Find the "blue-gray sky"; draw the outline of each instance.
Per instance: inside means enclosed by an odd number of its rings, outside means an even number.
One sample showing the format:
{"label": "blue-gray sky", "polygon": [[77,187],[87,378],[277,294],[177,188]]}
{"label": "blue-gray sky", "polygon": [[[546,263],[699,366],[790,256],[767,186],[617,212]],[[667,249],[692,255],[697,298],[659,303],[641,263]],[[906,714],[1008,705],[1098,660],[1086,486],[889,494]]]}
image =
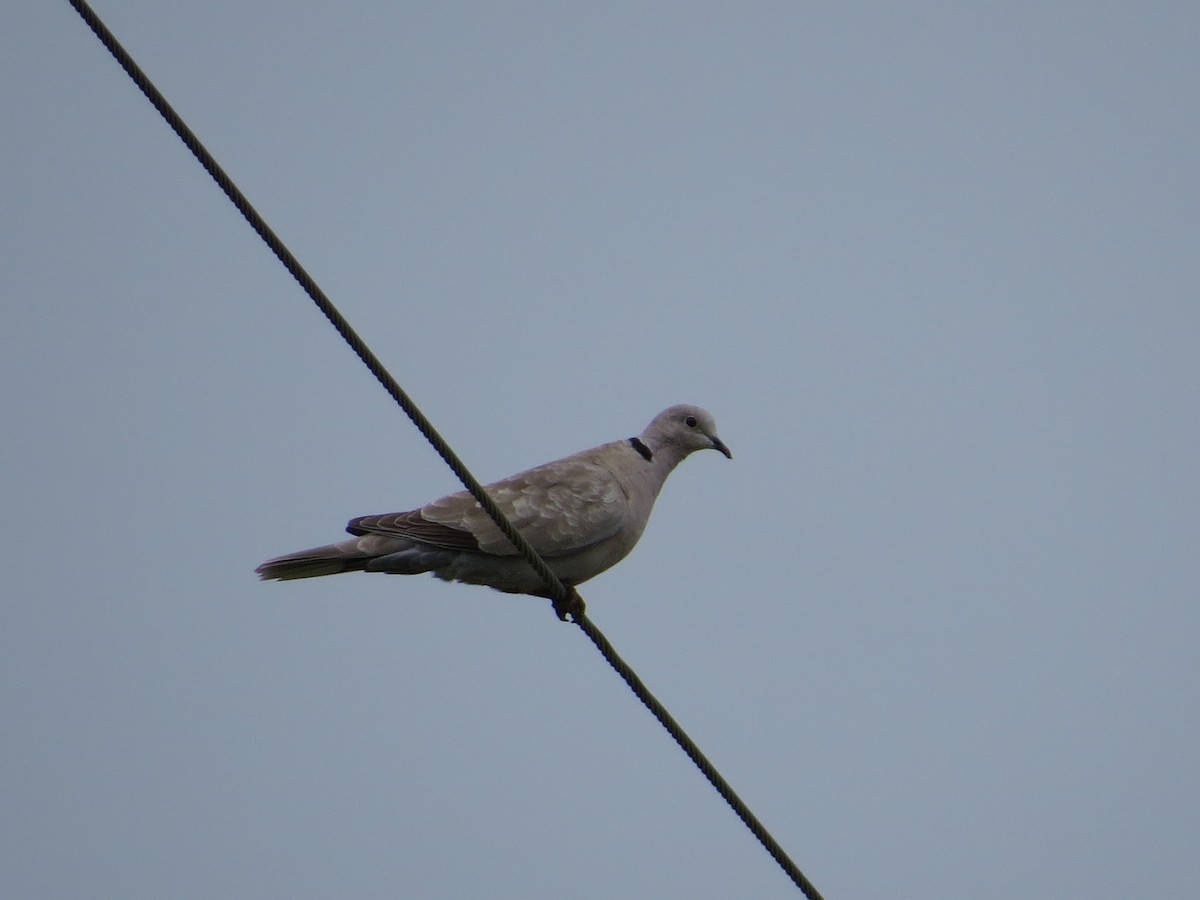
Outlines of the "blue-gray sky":
{"label": "blue-gray sky", "polygon": [[[584,587],[593,617],[827,897],[1191,897],[1200,878],[1200,728],[1197,724],[1200,552],[1199,10],[1194,3],[645,4],[261,3],[96,0],[101,15],[482,479],[639,431],[660,408],[685,400],[711,408],[735,457],[695,456],[668,483],[646,536],[629,560]],[[350,516],[411,508],[458,485],[64,2],[18,3],[0,34],[0,229],[6,317],[0,335],[1,894],[7,897],[794,897],[784,876],[577,631],[556,621],[545,603],[427,579],[361,576],[262,585],[251,570],[267,556],[336,539]]]}

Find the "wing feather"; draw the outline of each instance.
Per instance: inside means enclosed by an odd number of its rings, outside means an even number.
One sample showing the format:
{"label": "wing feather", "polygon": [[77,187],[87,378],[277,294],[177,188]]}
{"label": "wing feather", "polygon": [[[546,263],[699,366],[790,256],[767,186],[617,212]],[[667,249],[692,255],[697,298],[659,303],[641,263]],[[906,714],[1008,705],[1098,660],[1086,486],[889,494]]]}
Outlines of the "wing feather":
{"label": "wing feather", "polygon": [[[570,554],[612,537],[625,521],[625,493],[609,469],[590,458],[592,454],[582,454],[532,469],[486,487],[489,495],[539,553],[548,558]],[[502,556],[516,555],[516,550],[474,498],[464,490],[433,501],[419,510],[356,518],[346,528],[352,534],[378,534],[409,539],[440,548]]]}

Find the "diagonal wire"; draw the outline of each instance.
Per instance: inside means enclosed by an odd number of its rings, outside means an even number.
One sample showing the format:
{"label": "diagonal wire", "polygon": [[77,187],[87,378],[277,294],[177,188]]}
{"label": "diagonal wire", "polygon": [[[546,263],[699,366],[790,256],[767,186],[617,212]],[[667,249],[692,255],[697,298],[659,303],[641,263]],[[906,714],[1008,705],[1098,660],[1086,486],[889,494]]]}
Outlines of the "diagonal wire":
{"label": "diagonal wire", "polygon": [[474,497],[507,538],[547,585],[546,595],[561,619],[571,618],[674,739],[795,884],[809,900],[823,900],[820,894],[686,733],[586,615],[583,601],[574,588],[560,581],[537,552],[504,515],[471,472],[281,240],[110,31],[84,0],[67,0],[69,2],[253,228]]}
{"label": "diagonal wire", "polygon": [[528,542],[503,515],[466,466],[303,267],[156,87],[84,0],[68,0],[213,179],[367,367],[413,422],[468,490],[473,494],[504,534],[549,587],[550,595],[561,617],[565,604],[580,603],[557,578]]}
{"label": "diagonal wire", "polygon": [[574,619],[604,657],[679,745],[792,881],[809,900],[822,900],[821,894],[783,849],[678,723],[654,696],[628,664],[620,657],[607,639],[584,613]]}

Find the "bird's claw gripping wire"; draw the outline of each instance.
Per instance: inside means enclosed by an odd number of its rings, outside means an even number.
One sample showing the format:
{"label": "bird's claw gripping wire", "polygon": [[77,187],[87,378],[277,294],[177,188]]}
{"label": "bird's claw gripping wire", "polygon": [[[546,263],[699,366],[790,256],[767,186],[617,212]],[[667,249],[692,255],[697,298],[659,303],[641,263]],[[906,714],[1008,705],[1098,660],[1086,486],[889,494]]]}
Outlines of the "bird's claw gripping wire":
{"label": "bird's claw gripping wire", "polygon": [[559,619],[565,623],[570,615],[570,620],[577,623],[586,610],[586,604],[573,586],[566,584],[567,596],[562,599],[551,598],[554,610]]}

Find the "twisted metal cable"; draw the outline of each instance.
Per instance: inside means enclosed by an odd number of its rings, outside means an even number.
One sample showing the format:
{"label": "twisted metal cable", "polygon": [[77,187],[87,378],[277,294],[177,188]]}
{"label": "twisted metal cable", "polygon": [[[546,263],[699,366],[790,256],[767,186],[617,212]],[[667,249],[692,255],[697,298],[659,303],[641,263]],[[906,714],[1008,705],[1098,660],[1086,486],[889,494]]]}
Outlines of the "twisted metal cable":
{"label": "twisted metal cable", "polygon": [[507,538],[547,585],[546,595],[561,620],[569,618],[578,625],[646,707],[653,714],[796,885],[809,900],[823,900],[819,893],[685,732],[586,615],[584,602],[573,586],[562,583],[527,540],[504,515],[471,472],[281,240],[101,20],[84,0],[67,0],[78,13],[298,283],[473,496]]}
{"label": "twisted metal cable", "polygon": [[809,900],[822,900],[822,895],[788,855],[678,723],[650,691],[633,670],[616,652],[612,645],[583,612],[574,618],[576,622],[612,667],[625,681],[634,693],[667,731],[793,882]]}
{"label": "twisted metal cable", "polygon": [[139,88],[261,238],[301,286],[334,327],[488,514],[521,555],[547,584],[549,596],[560,616],[582,605],[582,601],[559,580],[527,541],[504,516],[458,456],[285,245],[156,87],[90,7],[82,0],[68,0]]}

